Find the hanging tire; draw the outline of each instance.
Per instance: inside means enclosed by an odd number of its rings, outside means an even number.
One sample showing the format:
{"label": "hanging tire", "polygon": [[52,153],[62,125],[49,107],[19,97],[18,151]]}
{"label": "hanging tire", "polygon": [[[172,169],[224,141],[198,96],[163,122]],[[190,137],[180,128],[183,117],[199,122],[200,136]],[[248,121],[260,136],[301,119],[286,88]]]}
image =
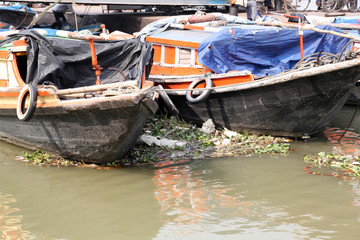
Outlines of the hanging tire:
{"label": "hanging tire", "polygon": [[[187,91],[186,94],[186,100],[191,103],[198,103],[206,100],[210,95],[212,91],[213,90],[209,89],[202,91],[202,92],[199,96],[195,97],[192,96],[193,91]],[[205,77],[205,79],[201,79],[195,80],[191,83],[187,89],[190,90],[195,89],[197,85],[198,85],[204,81],[206,82],[206,87],[204,88],[209,88],[213,87],[213,83],[210,77]]]}
{"label": "hanging tire", "polygon": [[[31,119],[33,116],[36,108],[37,102],[37,90],[36,86],[30,84],[26,84],[22,89],[20,92],[17,103],[17,107],[16,111],[18,119],[23,121],[27,121]],[[25,103],[28,95],[30,100],[29,105],[25,112],[24,111],[25,107]]]}

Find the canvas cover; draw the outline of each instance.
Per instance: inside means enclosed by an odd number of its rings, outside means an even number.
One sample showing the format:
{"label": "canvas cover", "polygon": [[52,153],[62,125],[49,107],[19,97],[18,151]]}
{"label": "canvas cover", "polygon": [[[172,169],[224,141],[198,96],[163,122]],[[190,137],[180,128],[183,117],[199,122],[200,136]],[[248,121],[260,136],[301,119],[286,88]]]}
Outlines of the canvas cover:
{"label": "canvas cover", "polygon": [[360,17],[358,16],[353,16],[349,17],[335,17],[334,23],[345,23],[356,24],[360,24]]}
{"label": "canvas cover", "polygon": [[[54,84],[60,89],[95,85],[96,80],[95,71],[93,68],[89,41],[72,39],[51,37],[45,38],[34,30],[25,30],[13,35],[9,36],[0,43],[0,46],[4,45],[22,37],[28,38],[26,83],[31,83],[35,85],[44,84]],[[137,39],[130,39],[130,40],[94,42],[98,63],[102,67],[100,79],[102,83],[111,83],[124,80],[123,74],[127,80],[135,80],[140,81],[142,77],[143,69],[150,61],[152,56],[152,49],[150,43],[143,43]]]}
{"label": "canvas cover", "polygon": [[17,5],[9,6],[0,6],[0,10],[17,11],[21,11],[25,12],[34,13],[35,15],[35,11],[34,11],[30,8],[21,4],[15,4]]}
{"label": "canvas cover", "polygon": [[[276,27],[250,26],[244,27],[238,28],[226,28],[219,32],[215,33],[201,42],[198,51],[198,61],[204,66],[217,73],[223,73],[236,70],[240,71],[247,70],[258,76],[266,76],[277,75],[285,70],[293,68],[296,63],[301,59],[300,50],[300,41],[297,29],[288,29]],[[351,40],[330,34],[320,33],[314,31],[304,30],[303,40],[304,42],[304,57],[321,51],[329,53],[339,54],[344,46]],[[318,26],[319,29],[330,30],[340,32],[342,31],[330,26]]]}

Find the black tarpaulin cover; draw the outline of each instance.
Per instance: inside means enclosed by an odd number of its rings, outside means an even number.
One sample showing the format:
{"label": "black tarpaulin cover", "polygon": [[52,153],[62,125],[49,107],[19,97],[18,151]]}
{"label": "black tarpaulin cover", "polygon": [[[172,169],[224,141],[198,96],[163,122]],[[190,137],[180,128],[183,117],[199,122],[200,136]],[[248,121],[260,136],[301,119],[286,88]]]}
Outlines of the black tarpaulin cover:
{"label": "black tarpaulin cover", "polygon": [[[25,30],[8,37],[0,42],[0,46],[11,42],[21,37],[25,37],[29,38],[27,52],[27,68],[26,83],[30,83],[34,85],[45,84],[51,82],[61,89],[95,85],[96,77],[92,64],[90,45],[88,41],[53,37],[46,38],[42,36],[34,30]],[[123,74],[126,80],[134,80],[141,81],[144,66],[150,62],[152,49],[150,43],[144,43],[137,39],[129,39],[131,40],[109,41],[94,41],[95,48],[98,62],[102,68],[100,77],[102,84],[115,82],[124,80]]]}

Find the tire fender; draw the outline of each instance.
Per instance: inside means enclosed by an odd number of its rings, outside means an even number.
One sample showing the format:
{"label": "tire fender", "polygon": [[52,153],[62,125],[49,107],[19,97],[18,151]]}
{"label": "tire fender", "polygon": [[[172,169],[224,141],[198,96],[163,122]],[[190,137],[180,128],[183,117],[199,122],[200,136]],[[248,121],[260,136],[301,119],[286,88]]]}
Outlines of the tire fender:
{"label": "tire fender", "polygon": [[[211,89],[207,89],[209,90],[204,90],[199,96],[195,97],[192,96],[192,92],[194,91],[187,91],[186,94],[186,100],[191,103],[198,103],[206,100],[210,95],[212,91]],[[191,83],[187,89],[190,90],[195,89],[195,87],[199,84],[204,81],[206,82],[206,87],[204,88],[209,88],[213,87],[213,83],[210,77],[206,76],[205,79],[199,79],[195,80]]]}
{"label": "tire fender", "polygon": [[[36,108],[37,102],[37,97],[38,95],[36,86],[30,84],[26,84],[22,89],[18,97],[16,112],[19,120],[26,121],[30,120],[33,116]],[[29,105],[25,112],[24,113],[25,104],[28,94],[30,100]]]}

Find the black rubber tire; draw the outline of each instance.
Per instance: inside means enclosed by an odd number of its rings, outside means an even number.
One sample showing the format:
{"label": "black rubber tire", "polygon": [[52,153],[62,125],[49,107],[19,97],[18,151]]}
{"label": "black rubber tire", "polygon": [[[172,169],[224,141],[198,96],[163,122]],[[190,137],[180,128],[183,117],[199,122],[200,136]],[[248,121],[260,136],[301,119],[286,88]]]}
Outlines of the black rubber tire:
{"label": "black rubber tire", "polygon": [[[16,111],[18,119],[23,121],[27,121],[31,119],[33,116],[36,109],[37,101],[37,97],[38,95],[36,86],[30,84],[26,84],[22,89],[19,94],[17,103],[17,107]],[[25,103],[28,95],[29,95],[30,99],[29,105],[25,112],[24,113]]]}
{"label": "black rubber tire", "polygon": [[357,10],[357,0],[349,0],[347,3],[347,8],[349,12],[356,12]]}
{"label": "black rubber tire", "polygon": [[[210,95],[212,91],[211,89],[207,89],[209,90],[204,90],[200,95],[194,98],[192,95],[192,92],[194,91],[187,91],[186,94],[186,100],[191,103],[198,103],[206,100]],[[209,88],[213,87],[213,83],[210,77],[205,77],[205,79],[201,79],[195,80],[191,83],[187,89],[190,90],[195,89],[197,85],[204,81],[206,82],[206,87],[204,88]]]}
{"label": "black rubber tire", "polygon": [[337,0],[322,0],[322,5],[321,5],[323,10],[326,12],[332,12],[336,9],[338,5]]}
{"label": "black rubber tire", "polygon": [[298,5],[300,1],[298,0],[296,0],[296,3],[297,7],[296,11],[302,11],[300,12],[305,11],[306,11],[310,4],[311,0],[304,0],[308,2],[306,3],[304,8],[299,7]]}

